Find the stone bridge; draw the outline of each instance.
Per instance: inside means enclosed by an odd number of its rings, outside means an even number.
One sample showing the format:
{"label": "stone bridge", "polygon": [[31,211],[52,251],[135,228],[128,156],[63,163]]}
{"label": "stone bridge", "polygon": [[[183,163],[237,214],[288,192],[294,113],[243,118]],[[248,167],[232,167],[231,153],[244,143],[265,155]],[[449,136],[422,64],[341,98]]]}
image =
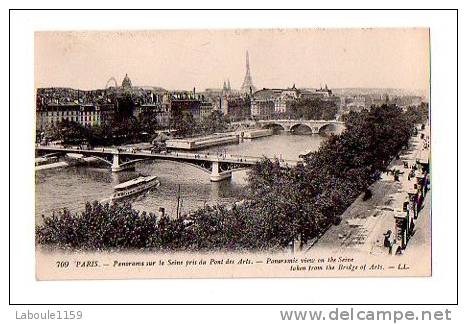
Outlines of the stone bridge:
{"label": "stone bridge", "polygon": [[313,134],[318,134],[322,132],[341,133],[345,128],[345,123],[340,121],[334,120],[298,120],[280,119],[275,120],[260,120],[255,123],[263,128],[277,126],[281,127],[284,131],[288,132],[292,132],[299,126],[305,126],[309,128]]}

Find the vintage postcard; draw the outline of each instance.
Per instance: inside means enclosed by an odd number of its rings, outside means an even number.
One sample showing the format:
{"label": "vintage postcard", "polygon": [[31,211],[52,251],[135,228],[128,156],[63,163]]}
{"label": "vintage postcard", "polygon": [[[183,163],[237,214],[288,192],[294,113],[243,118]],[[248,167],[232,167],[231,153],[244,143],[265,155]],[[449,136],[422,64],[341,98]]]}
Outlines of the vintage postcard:
{"label": "vintage postcard", "polygon": [[36,276],[38,280],[84,279],[285,277],[431,276],[430,91],[430,34],[427,28],[351,28],[347,29],[266,29],[103,31],[36,31],[35,36],[35,212]]}

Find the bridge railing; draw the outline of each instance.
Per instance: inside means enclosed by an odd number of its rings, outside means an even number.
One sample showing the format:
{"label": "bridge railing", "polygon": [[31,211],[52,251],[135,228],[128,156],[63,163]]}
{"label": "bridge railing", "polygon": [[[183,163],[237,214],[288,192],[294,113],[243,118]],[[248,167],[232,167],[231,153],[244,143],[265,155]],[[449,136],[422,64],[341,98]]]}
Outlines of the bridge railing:
{"label": "bridge railing", "polygon": [[[138,150],[128,151],[124,151],[111,148],[84,149],[80,148],[69,148],[58,146],[43,146],[37,145],[37,149],[54,150],[68,152],[98,153],[117,154],[122,154],[140,156],[160,156],[183,157],[192,159],[214,161],[237,162],[249,162],[254,163],[258,162],[266,156],[257,156],[243,155],[224,153],[213,154],[211,153],[199,153],[177,152],[156,153],[148,152],[143,152]],[[280,162],[294,164],[298,162],[299,160],[277,158]],[[269,157],[265,157],[270,159]]]}

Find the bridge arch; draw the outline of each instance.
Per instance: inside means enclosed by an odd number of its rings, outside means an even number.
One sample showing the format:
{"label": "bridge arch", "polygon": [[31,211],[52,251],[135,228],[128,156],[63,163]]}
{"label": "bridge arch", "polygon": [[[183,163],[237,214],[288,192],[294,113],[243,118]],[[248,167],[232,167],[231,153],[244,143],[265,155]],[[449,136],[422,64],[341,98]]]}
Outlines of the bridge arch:
{"label": "bridge arch", "polygon": [[[112,166],[113,164],[113,156],[110,160],[104,157],[97,155],[90,154],[86,154],[86,152],[83,152],[83,155],[87,157],[91,157],[103,162],[108,165]],[[139,158],[141,159],[130,160],[124,161],[120,163],[119,164],[120,167],[122,167],[139,162],[145,160],[147,160],[147,158]]]}
{"label": "bridge arch", "polygon": [[112,161],[107,160],[107,159],[100,156],[92,155],[86,155],[89,157],[95,158],[111,166],[112,165]]}
{"label": "bridge arch", "polygon": [[336,124],[332,123],[328,123],[321,126],[320,127],[318,132],[320,133],[327,132],[331,132],[333,133],[337,131],[338,130]]}
{"label": "bridge arch", "polygon": [[142,159],[137,159],[128,161],[121,163],[120,162],[120,167],[124,167],[124,166],[132,164],[143,161],[148,160],[150,160],[150,158],[140,158]]}
{"label": "bridge arch", "polygon": [[246,167],[241,167],[228,170],[233,173],[233,172],[237,172],[251,169],[251,166],[244,166]]}
{"label": "bridge arch", "polygon": [[[198,169],[202,171],[210,174],[212,171],[212,163],[203,163],[203,161],[200,161],[200,164],[197,164],[186,161],[182,161],[169,159],[159,160],[163,161],[175,163],[182,165],[187,165]],[[235,172],[249,169],[252,166],[245,166],[229,168],[228,164],[223,164],[222,161],[219,161],[220,164],[219,169],[220,172]],[[153,159],[149,158],[146,160],[155,160],[157,159]]]}
{"label": "bridge arch", "polygon": [[273,128],[274,129],[286,130],[286,126],[283,125],[279,123],[275,122],[270,122],[272,123],[266,123],[262,125],[262,128],[265,129]]}
{"label": "bridge arch", "polygon": [[306,127],[311,133],[315,133],[314,132],[313,126],[310,125],[305,123],[297,123],[292,125],[291,124],[290,130],[291,132],[295,131],[298,127],[303,126],[301,127]]}
{"label": "bridge arch", "polygon": [[167,161],[183,165],[187,165],[198,169],[206,173],[210,174],[212,170],[212,166],[210,163],[209,167],[207,164],[201,163],[199,165],[197,164],[184,161],[170,160],[165,160],[163,161]]}

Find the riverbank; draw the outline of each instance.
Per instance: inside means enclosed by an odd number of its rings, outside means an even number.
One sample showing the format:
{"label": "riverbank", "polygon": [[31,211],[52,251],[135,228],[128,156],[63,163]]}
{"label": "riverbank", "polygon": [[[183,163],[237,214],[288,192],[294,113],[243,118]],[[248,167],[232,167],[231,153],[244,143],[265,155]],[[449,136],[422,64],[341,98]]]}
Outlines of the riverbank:
{"label": "riverbank", "polygon": [[38,165],[35,166],[35,171],[38,171],[47,170],[59,168],[64,168],[68,167],[72,165],[87,164],[91,163],[96,162],[99,160],[93,157],[75,157],[73,162],[65,161],[61,161],[50,163]]}
{"label": "riverbank", "polygon": [[264,137],[273,135],[273,129],[255,129],[257,130],[246,131],[242,132],[243,136],[243,138],[248,139],[252,139]]}
{"label": "riverbank", "polygon": [[199,150],[215,146],[219,146],[233,144],[237,144],[244,139],[250,140],[260,138],[271,136],[274,134],[273,129],[264,129],[258,128],[256,129],[244,130],[230,131],[203,136],[181,138],[179,139],[167,139],[166,144],[167,148],[171,149],[188,150]]}
{"label": "riverbank", "polygon": [[67,167],[70,165],[69,163],[64,161],[59,161],[61,162],[58,162],[46,164],[35,166],[35,171],[38,171],[52,169],[58,168]]}
{"label": "riverbank", "polygon": [[[333,226],[311,245],[304,248],[310,252],[321,249],[328,249],[334,253],[340,253],[359,252],[374,255],[388,255],[388,248],[384,246],[384,235],[388,230],[395,231],[395,215],[402,213],[403,205],[409,194],[413,194],[413,189],[417,179],[413,176],[409,181],[408,177],[409,169],[403,164],[414,165],[422,157],[429,155],[429,147],[424,148],[425,142],[421,137],[429,136],[428,128],[416,135],[411,137],[407,149],[402,152],[399,159],[394,159],[386,170],[397,170],[401,173],[397,182],[392,175],[383,173],[380,180],[373,183],[369,188],[372,194],[370,198],[365,200],[362,193],[346,210],[342,215],[342,220],[339,225]],[[414,235],[409,241],[407,249],[418,248],[422,247],[421,251],[428,251],[431,244],[431,229],[429,225],[431,215],[429,211],[430,201],[429,193],[426,198],[427,202],[420,213],[420,217],[415,221]]]}
{"label": "riverbank", "polygon": [[232,134],[215,134],[207,136],[177,139],[170,139],[166,141],[166,146],[168,149],[191,150],[197,150],[209,147],[236,143],[237,145],[239,142],[239,136]]}

